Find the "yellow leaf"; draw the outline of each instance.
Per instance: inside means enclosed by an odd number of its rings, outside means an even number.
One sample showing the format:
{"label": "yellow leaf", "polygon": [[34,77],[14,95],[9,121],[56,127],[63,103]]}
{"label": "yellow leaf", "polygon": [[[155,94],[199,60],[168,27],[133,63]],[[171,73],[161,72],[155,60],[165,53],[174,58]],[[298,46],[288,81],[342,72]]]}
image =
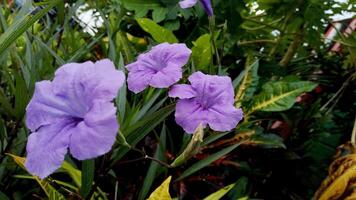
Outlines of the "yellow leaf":
{"label": "yellow leaf", "polygon": [[171,181],[171,176],[169,176],[156,190],[152,193],[148,199],[149,200],[172,200],[172,199],[169,193],[169,185]]}
{"label": "yellow leaf", "polygon": [[220,199],[225,195],[233,188],[234,188],[235,184],[231,184],[211,194],[205,198],[203,199],[206,200],[218,200]]}
{"label": "yellow leaf", "polygon": [[350,154],[341,156],[341,153],[337,153],[338,156],[329,167],[329,174],[327,178],[323,182],[315,194],[313,199],[322,200],[342,200],[346,199],[351,200],[356,200],[356,193],[354,189],[356,185],[356,160],[355,147],[350,143],[342,146],[339,150],[340,152],[346,150],[350,150],[351,148]]}
{"label": "yellow leaf", "polygon": [[[39,179],[37,176],[33,176],[33,177],[38,183],[41,187],[49,199],[56,199],[63,200],[66,198],[54,188],[47,179],[42,179],[44,180]],[[9,155],[14,160],[16,164],[20,166],[22,169],[26,170],[25,165],[25,159],[24,157],[20,157],[12,154],[6,154]]]}

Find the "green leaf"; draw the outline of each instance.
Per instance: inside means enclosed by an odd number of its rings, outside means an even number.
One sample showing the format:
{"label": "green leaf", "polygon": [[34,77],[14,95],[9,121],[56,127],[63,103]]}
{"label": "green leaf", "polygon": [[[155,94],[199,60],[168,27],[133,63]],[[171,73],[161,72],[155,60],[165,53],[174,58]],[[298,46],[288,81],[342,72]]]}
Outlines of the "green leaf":
{"label": "green leaf", "polygon": [[3,200],[10,200],[4,193],[0,191],[0,199]]}
{"label": "green leaf", "polygon": [[245,198],[248,194],[248,178],[246,177],[242,177],[238,179],[238,180],[235,184],[235,185],[230,191],[227,196],[229,200],[230,199],[237,200],[242,200],[242,198]]}
{"label": "green leaf", "polygon": [[15,101],[15,110],[14,110],[16,114],[15,114],[18,119],[22,119],[25,113],[25,109],[28,103],[29,99],[29,97],[27,87],[24,79],[17,73],[16,74],[16,79]]}
{"label": "green leaf", "polygon": [[[65,197],[54,188],[47,179],[42,179],[44,180],[39,179],[37,176],[33,176],[33,177],[41,187],[49,199],[52,199],[65,200]],[[20,166],[22,169],[26,170],[25,165],[25,158],[21,157],[11,154],[6,154],[8,155],[14,160],[16,164]]]}
{"label": "green leaf", "polygon": [[123,4],[124,7],[129,10],[134,10],[135,12],[135,17],[141,17],[145,16],[148,12],[150,10],[157,9],[155,8],[160,8],[161,6],[160,2],[157,0],[121,0]]}
{"label": "green leaf", "polygon": [[273,134],[256,134],[252,136],[251,139],[248,143],[250,145],[256,145],[263,148],[286,148],[286,147],[283,142],[283,139],[277,135]]}
{"label": "green leaf", "polygon": [[192,58],[194,65],[197,70],[207,71],[209,66],[211,62],[212,56],[211,41],[210,43],[211,38],[209,34],[205,34],[201,36],[194,42],[193,43],[194,47],[192,49]]}
{"label": "green leaf", "polygon": [[53,0],[45,7],[37,12],[36,14],[32,15],[32,13],[27,13],[27,14],[23,16],[7,29],[0,37],[0,55],[20,36],[38,20],[48,13],[51,9],[59,3],[62,1],[60,0]]}
{"label": "green leaf", "polygon": [[93,183],[94,179],[95,165],[95,159],[89,159],[91,160],[86,160],[82,161],[82,185],[81,190],[80,192],[83,198],[86,198],[89,194],[91,190]]}
{"label": "green leaf", "polygon": [[235,103],[236,107],[241,107],[241,102],[250,100],[252,98],[258,84],[258,82],[259,78],[257,73],[258,71],[259,65],[259,61],[254,59],[252,56],[248,56],[245,66],[244,75],[242,81],[239,86],[236,93],[235,99]]}
{"label": "green leaf", "polygon": [[172,199],[169,193],[169,185],[171,181],[171,176],[169,176],[156,190],[152,193],[148,199],[149,200],[170,200]]}
{"label": "green leaf", "polygon": [[75,184],[79,187],[81,187],[82,183],[81,176],[82,178],[81,174],[81,171],[76,168],[69,163],[70,162],[65,161],[62,163],[61,170],[63,170],[67,173],[69,174],[69,175],[73,180]]}
{"label": "green leaf", "polygon": [[[173,104],[168,106],[167,106],[153,113],[146,116],[136,123],[125,130],[122,130],[122,132],[126,138],[127,142],[131,145],[134,146],[156,127],[158,125],[163,121],[174,111],[175,105]],[[120,148],[116,149],[113,154],[112,156],[113,162],[112,164],[121,159],[130,149],[130,148],[124,146],[120,146]]]}
{"label": "green leaf", "polygon": [[160,8],[154,9],[152,13],[152,18],[154,22],[158,23],[164,20],[168,11],[168,9],[166,8],[162,7]]}
{"label": "green leaf", "polygon": [[153,21],[149,19],[145,18],[139,18],[141,19],[137,19],[137,21],[141,28],[146,32],[150,34],[153,38],[155,40],[159,43],[165,43],[163,42],[173,43],[177,43],[178,41],[178,40],[172,32],[164,28],[157,24]]}
{"label": "green leaf", "polygon": [[317,85],[317,84],[310,82],[306,81],[288,82],[280,81],[278,82],[270,82],[265,84],[260,94],[256,96],[253,100],[249,109],[248,110],[247,115],[252,113],[256,111],[267,111],[274,112],[287,110],[291,108],[294,104],[298,96],[305,92],[309,92],[313,90]]}
{"label": "green leaf", "polygon": [[219,200],[229,192],[235,185],[236,184],[231,184],[211,194],[203,199],[204,200]]}
{"label": "green leaf", "polygon": [[10,102],[6,95],[5,94],[2,88],[0,88],[0,113],[4,114],[5,115],[9,115],[11,116],[15,114],[12,107]]}
{"label": "green leaf", "polygon": [[[151,161],[151,163],[149,167],[145,178],[140,192],[138,198],[140,200],[146,199],[145,198],[149,191],[155,179],[158,175],[158,173],[157,175],[158,170],[163,168],[160,164],[154,161]],[[160,135],[160,141],[157,147],[154,157],[159,160],[164,161],[165,157],[164,153],[166,148],[166,129],[167,129],[165,125],[164,124]]]}
{"label": "green leaf", "polygon": [[206,158],[202,160],[201,160],[194,164],[182,173],[181,176],[175,181],[181,180],[187,177],[205,167],[209,165],[215,161],[229,153],[235,149],[239,146],[246,141],[242,141],[242,142],[237,143],[226,148],[218,152],[213,154]]}
{"label": "green leaf", "polygon": [[204,134],[204,130],[202,124],[199,124],[199,125],[195,131],[190,142],[189,143],[182,153],[175,159],[171,165],[173,167],[177,167],[183,164],[192,157],[197,154],[200,149],[201,144],[203,141]]}

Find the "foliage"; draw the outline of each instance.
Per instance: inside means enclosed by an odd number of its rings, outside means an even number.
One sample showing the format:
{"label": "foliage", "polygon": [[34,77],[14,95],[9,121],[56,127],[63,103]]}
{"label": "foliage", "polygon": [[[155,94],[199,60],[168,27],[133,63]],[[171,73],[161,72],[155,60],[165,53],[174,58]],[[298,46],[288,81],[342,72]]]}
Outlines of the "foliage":
{"label": "foliage", "polygon": [[[215,18],[208,18],[200,5],[183,11],[178,5],[179,0],[123,0],[85,1],[81,0],[59,1],[28,1],[20,6],[13,1],[1,0],[0,8],[0,199],[30,199],[37,198],[60,199],[144,199],[162,194],[181,199],[303,199],[311,199],[327,173],[327,169],[338,146],[348,141],[356,112],[356,64],[356,41],[354,33],[347,37],[340,33],[330,42],[340,42],[343,47],[340,53],[329,52],[330,43],[325,42],[323,34],[332,16],[346,10],[355,10],[355,4],[335,1],[307,0],[284,1],[280,0],[214,0]],[[110,58],[121,71],[141,53],[162,42],[183,42],[194,51],[189,64],[185,66],[183,82],[195,70],[231,76],[235,89],[235,106],[243,108],[245,119],[232,132],[218,133],[208,129],[200,130],[193,136],[186,134],[174,121],[174,100],[167,98],[167,90],[150,88],[137,95],[125,89],[121,89],[115,101],[120,128],[116,143],[108,154],[90,161],[80,162],[67,155],[63,165],[56,173],[43,180],[29,175],[23,168],[29,131],[24,124],[25,109],[32,95],[37,81],[53,78],[55,70],[65,63]],[[348,180],[354,175],[351,171],[334,172],[334,167],[319,193],[335,195],[334,188],[350,189],[350,185],[340,185],[341,179]],[[95,11],[97,24],[93,26],[82,22],[78,16],[79,9]],[[354,159],[351,154],[340,158]]]}

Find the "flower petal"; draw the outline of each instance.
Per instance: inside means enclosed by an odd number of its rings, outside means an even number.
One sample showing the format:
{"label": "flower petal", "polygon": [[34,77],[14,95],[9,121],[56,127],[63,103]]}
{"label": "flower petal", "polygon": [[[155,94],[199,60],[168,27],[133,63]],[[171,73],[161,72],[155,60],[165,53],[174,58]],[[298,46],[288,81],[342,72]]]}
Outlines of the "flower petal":
{"label": "flower petal", "polygon": [[182,76],[182,68],[188,61],[191,54],[191,50],[184,44],[175,44],[163,43],[153,47],[149,52],[142,54],[138,57],[137,61],[126,66],[129,72],[128,79],[128,88],[132,91],[136,93],[140,92],[145,89],[149,85],[158,88],[166,88],[172,85],[180,80]]}
{"label": "flower petal", "polygon": [[210,128],[216,131],[229,131],[235,128],[239,122],[243,117],[243,113],[241,109],[237,109],[232,105],[216,105],[210,108],[209,109],[209,116],[208,123]]}
{"label": "flower petal", "polygon": [[173,98],[177,97],[181,99],[187,99],[195,97],[196,93],[195,92],[191,86],[186,84],[178,84],[180,85],[175,85],[170,88],[169,93],[169,97],[173,97]]}
{"label": "flower petal", "polygon": [[77,108],[80,108],[81,113],[86,112],[90,107],[94,100],[100,99],[110,101],[117,95],[119,89],[123,84],[125,80],[125,76],[123,72],[115,69],[114,63],[107,59],[103,59],[95,63],[91,62],[79,63],[71,63],[64,65],[56,71],[55,77],[53,81],[55,94],[67,97]]}
{"label": "flower petal", "polygon": [[42,126],[47,125],[54,123],[60,119],[70,116],[75,116],[78,114],[65,97],[61,96],[56,96],[53,91],[52,83],[49,81],[42,81],[35,84],[35,91],[33,96],[31,100],[26,109],[26,125],[31,131],[35,131]]}
{"label": "flower petal", "polygon": [[182,77],[182,68],[178,66],[170,66],[165,68],[164,68],[153,75],[149,83],[150,86],[157,88],[166,88],[178,82]]}
{"label": "flower petal", "polygon": [[202,4],[204,9],[208,16],[213,16],[213,10],[211,2],[211,0],[200,0],[201,4]]}
{"label": "flower petal", "polygon": [[188,78],[191,83],[191,84],[194,89],[200,96],[201,101],[206,101],[209,105],[218,104],[233,104],[234,102],[234,92],[232,84],[231,78],[227,76],[207,75],[206,75],[201,72],[195,72]]}
{"label": "flower petal", "polygon": [[179,4],[182,9],[184,9],[192,7],[196,4],[198,0],[182,0],[184,1],[180,1]]}
{"label": "flower petal", "polygon": [[113,103],[100,101],[95,101],[93,106],[91,110],[87,113],[83,121],[77,124],[77,126],[71,130],[70,149],[71,154],[77,159],[82,160],[93,158],[104,154],[111,150],[112,145],[114,144],[116,135],[119,127],[116,117],[116,109]]}
{"label": "flower petal", "polygon": [[68,130],[73,127],[73,122],[70,120],[61,120],[56,123],[51,125],[46,125],[42,127],[36,132],[29,135],[27,146],[27,157],[25,163],[25,167],[31,174],[39,176],[42,179],[46,177],[52,173],[61,166],[68,148],[70,135]]}
{"label": "flower petal", "polygon": [[[129,72],[127,81],[128,85],[128,89],[136,94],[142,91],[147,87],[148,87],[149,83],[152,78],[154,74],[154,71],[150,70],[141,70],[137,68],[132,67],[130,68],[134,70],[130,72]],[[134,63],[136,64],[132,64],[129,66],[138,65],[138,64]]]}
{"label": "flower petal", "polygon": [[187,133],[193,133],[200,123],[202,123],[203,127],[206,127],[208,119],[208,113],[206,110],[202,109],[200,105],[193,99],[182,99],[184,100],[179,100],[176,106],[175,117],[176,123],[180,125]]}

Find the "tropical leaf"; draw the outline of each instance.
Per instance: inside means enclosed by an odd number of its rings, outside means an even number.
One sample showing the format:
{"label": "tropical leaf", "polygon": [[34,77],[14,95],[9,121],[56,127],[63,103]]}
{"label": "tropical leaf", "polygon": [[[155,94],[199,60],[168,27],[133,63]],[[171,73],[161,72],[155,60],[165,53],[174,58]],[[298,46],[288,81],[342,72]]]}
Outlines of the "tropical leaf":
{"label": "tropical leaf", "polygon": [[170,200],[172,199],[169,193],[169,185],[171,181],[171,176],[169,176],[156,190],[152,193],[148,199],[149,200]]}
{"label": "tropical leaf", "polygon": [[196,154],[199,151],[202,141],[203,143],[204,131],[202,124],[199,124],[194,133],[191,140],[187,146],[181,154],[175,159],[171,165],[172,167],[176,167],[181,165]]}
{"label": "tropical leaf", "polygon": [[145,16],[148,12],[150,10],[154,10],[162,7],[159,1],[157,0],[122,0],[123,5],[126,9],[135,11],[135,16],[137,17],[141,17]]}
{"label": "tropical leaf", "polygon": [[231,184],[211,194],[203,199],[204,200],[219,200],[224,196],[233,188],[234,188],[235,184]]}
{"label": "tropical leaf", "polygon": [[141,28],[146,32],[150,34],[153,38],[155,40],[159,43],[165,43],[163,42],[173,43],[177,43],[178,41],[178,40],[171,31],[168,30],[155,23],[155,22],[147,18],[139,18],[141,19],[137,19],[137,21]]}
{"label": "tropical leaf", "polygon": [[287,110],[293,106],[296,100],[296,97],[302,94],[302,93],[311,91],[318,85],[311,82],[305,81],[289,82],[281,81],[278,82],[270,82],[265,84],[260,94],[255,97],[252,102],[250,107],[248,109],[247,115],[257,111],[269,111],[274,112]]}
{"label": "tropical leaf", "polygon": [[[314,199],[323,200],[336,200],[341,199],[345,200],[346,199],[351,200],[356,198],[355,188],[356,184],[356,149],[353,144],[349,143],[345,145],[342,145],[339,149],[338,155],[329,168],[329,173],[328,177],[324,180],[314,196]],[[342,156],[345,151],[351,153],[346,155]]]}
{"label": "tropical leaf", "polygon": [[242,81],[239,86],[236,92],[235,101],[236,108],[237,107],[241,107],[241,102],[243,101],[247,101],[251,99],[255,91],[258,84],[259,79],[258,72],[259,65],[259,61],[255,59],[250,55],[246,60],[245,69],[242,73],[244,73],[244,75]]}
{"label": "tropical leaf", "polygon": [[194,47],[192,49],[192,59],[195,67],[197,71],[204,71],[208,70],[208,67],[211,63],[212,56],[211,41],[210,43],[211,38],[209,34],[205,34],[201,36],[194,42],[193,43]]}

